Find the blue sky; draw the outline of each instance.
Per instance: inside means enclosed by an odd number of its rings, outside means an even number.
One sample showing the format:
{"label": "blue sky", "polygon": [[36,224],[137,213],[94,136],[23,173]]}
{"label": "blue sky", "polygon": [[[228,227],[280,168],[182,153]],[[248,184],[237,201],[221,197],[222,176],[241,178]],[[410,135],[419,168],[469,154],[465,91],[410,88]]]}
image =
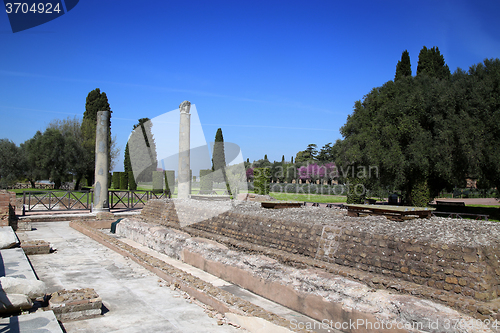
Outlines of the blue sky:
{"label": "blue sky", "polygon": [[221,126],[225,140],[240,145],[244,159],[257,160],[267,154],[270,160],[280,160],[283,154],[287,160],[312,142],[320,147],[341,137],[339,131],[356,102],[373,88],[393,79],[396,65],[405,49],[410,53],[413,75],[416,71],[419,51],[424,46],[438,46],[452,72],[458,67],[465,69],[488,58],[500,58],[500,1],[312,1],[155,1],[81,0],[73,10],[49,23],[13,34],[6,14],[0,14],[0,138],[7,138],[19,144],[31,138],[38,129],[43,131],[51,120],[84,115],[86,95],[97,87],[107,94],[112,111],[112,134],[122,149],[115,170],[123,169],[123,150],[133,125],[142,117],[154,118],[174,109],[185,99],[195,104],[207,141],[213,141],[217,128]]}

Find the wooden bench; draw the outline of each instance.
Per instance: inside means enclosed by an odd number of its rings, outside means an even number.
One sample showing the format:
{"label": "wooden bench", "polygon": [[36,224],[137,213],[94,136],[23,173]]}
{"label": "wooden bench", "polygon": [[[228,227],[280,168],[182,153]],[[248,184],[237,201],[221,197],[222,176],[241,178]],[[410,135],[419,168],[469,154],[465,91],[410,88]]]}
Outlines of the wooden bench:
{"label": "wooden bench", "polygon": [[461,216],[468,216],[475,217],[476,220],[481,219],[488,221],[489,215],[483,214],[464,213],[456,212],[447,212],[439,211],[436,211],[432,212],[432,215],[437,216],[437,214],[443,215],[447,215],[447,217],[454,218],[458,218],[462,219],[463,217]]}
{"label": "wooden bench", "polygon": [[214,190],[200,190],[198,193],[198,195],[217,195],[216,191]]}
{"label": "wooden bench", "polygon": [[380,205],[358,205],[348,204],[344,206],[346,206],[348,210],[348,216],[358,217],[362,214],[371,215],[381,215],[385,216],[389,219],[396,221],[403,221],[413,216],[417,216],[420,218],[430,218],[432,213],[436,208],[420,207],[402,206]]}
{"label": "wooden bench", "polygon": [[215,194],[213,195],[191,195],[190,198],[196,200],[217,201],[224,201],[231,200],[231,197],[228,195],[219,195]]}
{"label": "wooden bench", "polygon": [[449,201],[436,201],[436,205],[441,206],[456,206],[465,207],[465,202]]}
{"label": "wooden bench", "polygon": [[275,201],[264,201],[260,203],[263,208],[275,209],[292,208],[297,208],[302,206],[302,202],[293,202]]}

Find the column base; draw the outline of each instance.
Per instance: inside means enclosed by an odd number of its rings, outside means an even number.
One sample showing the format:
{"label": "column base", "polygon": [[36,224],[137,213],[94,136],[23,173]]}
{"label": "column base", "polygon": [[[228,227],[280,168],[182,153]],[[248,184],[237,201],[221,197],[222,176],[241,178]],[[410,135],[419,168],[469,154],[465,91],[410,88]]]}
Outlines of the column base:
{"label": "column base", "polygon": [[108,208],[92,208],[92,213],[106,212],[110,212],[110,209]]}

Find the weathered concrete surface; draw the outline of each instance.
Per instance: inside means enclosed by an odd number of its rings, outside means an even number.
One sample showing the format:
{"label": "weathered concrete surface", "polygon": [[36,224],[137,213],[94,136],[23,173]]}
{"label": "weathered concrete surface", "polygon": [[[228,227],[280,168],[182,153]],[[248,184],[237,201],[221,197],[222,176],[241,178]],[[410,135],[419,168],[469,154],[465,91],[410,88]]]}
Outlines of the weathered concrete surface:
{"label": "weathered concrete surface", "polygon": [[164,281],[132,261],[103,246],[68,226],[68,222],[44,222],[34,224],[36,230],[25,233],[22,238],[43,239],[58,249],[55,253],[32,256],[31,261],[40,279],[46,282],[49,292],[65,289],[93,288],[103,300],[103,315],[96,318],[65,323],[64,326],[67,332],[218,332],[242,332],[231,326],[226,325],[218,326],[216,318],[211,318],[192,300],[186,300],[180,292],[166,287]]}
{"label": "weathered concrete surface", "polygon": [[37,280],[37,279],[26,256],[21,248],[15,248],[9,249],[0,250],[0,261],[4,264],[0,266],[0,276],[4,276]]}
{"label": "weathered concrete surface", "polygon": [[[312,327],[318,327],[314,331],[318,333],[334,333],[341,332],[334,329],[327,330],[328,328],[323,329],[321,323],[313,319],[260,296],[231,283],[221,279],[196,267],[187,264],[179,260],[174,259],[162,253],[158,252],[127,238],[118,238],[123,242],[171,265],[183,271],[201,279],[219,288],[275,314],[284,318],[290,322],[290,326],[295,322],[299,322]],[[290,331],[286,328],[276,325],[257,317],[239,316],[231,316],[226,312],[226,317],[232,322],[237,324],[250,331],[256,331],[269,329],[271,333],[277,332],[278,328],[281,330]],[[199,239],[197,240],[212,244],[217,247],[225,248],[225,246],[206,239]],[[102,232],[108,232],[103,230]],[[240,318],[245,317],[245,319]]]}
{"label": "weathered concrete surface", "polygon": [[[185,292],[191,297],[197,299],[206,305],[208,309],[213,309],[222,314],[231,312],[252,317],[258,317],[274,323],[280,326],[288,327],[289,323],[287,320],[254,304],[210,284],[197,277],[183,271],[142,251],[127,244],[112,236],[90,227],[84,222],[71,222],[70,226],[90,237],[120,254],[131,259],[163,279],[170,284],[171,288],[179,289]],[[297,332],[306,332],[302,329],[298,329]]]}
{"label": "weathered concrete surface", "polygon": [[0,321],[1,332],[33,333],[61,333],[63,332],[57,321],[57,320],[52,311],[39,311],[41,312],[32,313],[24,315],[5,318],[1,318]]}
{"label": "weathered concrete surface", "polygon": [[[213,274],[319,320],[326,319],[335,323],[362,321],[366,325],[376,326],[376,322],[390,324],[403,329],[392,329],[391,332],[417,332],[414,322],[420,322],[424,331],[433,332],[492,332],[486,325],[479,325],[475,319],[443,305],[407,295],[399,295],[387,290],[377,290],[360,283],[313,268],[299,269],[284,265],[270,258],[233,251],[216,243],[189,237],[178,230],[126,219],[117,226],[117,233],[140,242],[154,249],[168,254]],[[477,324],[473,327],[463,329],[447,327],[446,322],[460,321]],[[363,328],[358,327],[346,331],[355,332],[363,332]],[[370,331],[385,332],[384,328]]]}
{"label": "weathered concrete surface", "polygon": [[[17,218],[21,221],[32,222],[57,222],[64,221],[81,220],[96,221],[96,214],[94,214],[82,211],[78,213],[67,213],[65,212],[61,213],[56,211],[52,211],[49,213],[42,213],[32,214],[24,216],[20,216]],[[123,211],[116,211],[113,213],[116,219],[120,218],[133,216],[140,215],[140,211],[136,211],[127,209]]]}
{"label": "weathered concrete surface", "polygon": [[287,333],[291,332],[289,329],[276,325],[265,320],[261,318],[256,317],[252,317],[242,316],[237,314],[231,313],[226,314],[228,319],[240,325],[241,326],[246,327],[249,331],[254,332],[264,332],[283,333]]}

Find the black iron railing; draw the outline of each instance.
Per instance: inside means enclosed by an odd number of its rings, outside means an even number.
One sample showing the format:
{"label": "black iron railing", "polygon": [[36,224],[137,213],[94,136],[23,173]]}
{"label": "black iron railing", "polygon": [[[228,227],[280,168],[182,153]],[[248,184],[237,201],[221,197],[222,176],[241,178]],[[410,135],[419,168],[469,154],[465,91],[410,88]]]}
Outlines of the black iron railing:
{"label": "black iron railing", "polygon": [[[26,212],[46,210],[52,211],[71,210],[92,210],[93,192],[91,189],[90,191],[23,191],[23,216]],[[145,205],[148,200],[152,199],[171,198],[170,192],[137,191],[121,190],[108,190],[108,201],[110,209],[119,208],[137,208]]]}

